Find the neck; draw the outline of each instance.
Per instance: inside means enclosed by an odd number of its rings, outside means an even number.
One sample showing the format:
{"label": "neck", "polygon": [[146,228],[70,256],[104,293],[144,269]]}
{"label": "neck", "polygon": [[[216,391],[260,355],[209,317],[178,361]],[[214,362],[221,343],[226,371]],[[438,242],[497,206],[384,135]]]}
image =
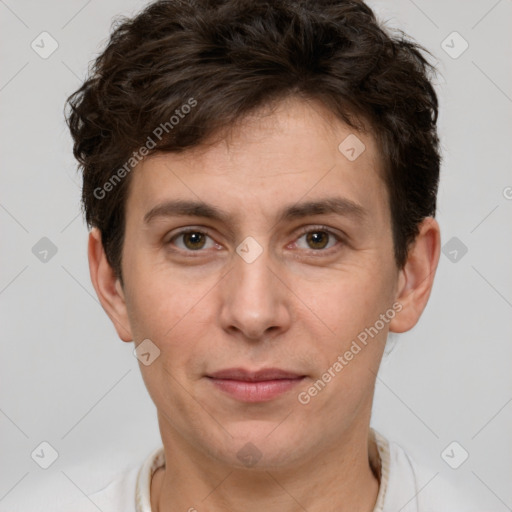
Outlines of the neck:
{"label": "neck", "polygon": [[240,469],[224,465],[205,457],[198,456],[190,446],[177,442],[173,436],[163,437],[166,466],[155,473],[151,487],[151,500],[152,512],[174,512],[178,511],[219,512],[229,510],[243,510],[247,512],[304,512],[322,512],[326,510],[372,512],[378,495],[379,482],[370,465],[369,456],[378,457],[376,446],[370,442],[369,428],[365,430],[357,429],[354,435],[350,435],[325,451],[320,451],[308,460],[290,467]]}

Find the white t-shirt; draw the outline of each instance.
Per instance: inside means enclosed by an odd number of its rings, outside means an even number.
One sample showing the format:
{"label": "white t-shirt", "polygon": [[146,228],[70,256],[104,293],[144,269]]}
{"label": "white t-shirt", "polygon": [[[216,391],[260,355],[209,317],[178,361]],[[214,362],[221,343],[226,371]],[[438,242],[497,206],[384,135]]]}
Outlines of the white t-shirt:
{"label": "white t-shirt", "polygon": [[[389,441],[372,428],[371,433],[381,461],[371,461],[373,467],[380,468],[380,483],[377,501],[373,512],[476,512],[464,497],[458,496],[452,487],[437,474],[433,475],[416,464],[398,444]],[[151,512],[150,499],[150,488],[152,476],[156,469],[165,465],[164,450],[162,446],[152,452],[140,467],[135,466],[123,472],[106,486],[100,490],[87,495],[102,512]],[[91,510],[73,506],[73,512],[87,512]]]}

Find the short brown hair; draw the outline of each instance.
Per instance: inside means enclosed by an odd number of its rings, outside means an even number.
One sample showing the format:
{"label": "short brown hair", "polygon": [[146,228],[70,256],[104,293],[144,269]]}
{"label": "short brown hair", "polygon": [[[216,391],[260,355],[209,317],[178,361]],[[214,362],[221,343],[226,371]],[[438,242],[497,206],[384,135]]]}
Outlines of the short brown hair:
{"label": "short brown hair", "polygon": [[[400,269],[405,264],[409,246],[418,233],[418,226],[425,217],[435,215],[440,163],[437,132],[438,100],[428,74],[437,70],[424,57],[423,52],[429,53],[399,30],[391,31],[378,22],[372,10],[361,0],[171,0],[153,2],[132,19],[121,18],[113,29],[107,46],[94,62],[87,80],[67,101],[66,119],[74,141],[74,154],[83,172],[82,205],[88,227],[99,227],[108,261],[122,282],[121,258],[125,226],[125,204],[136,150],[153,143],[148,154],[158,151],[180,151],[203,144],[207,138],[231,126],[259,108],[290,96],[319,100],[350,127],[363,131],[367,120],[375,136],[384,164],[384,175],[390,203],[395,261]],[[153,136],[157,126],[165,128],[159,137]]]}

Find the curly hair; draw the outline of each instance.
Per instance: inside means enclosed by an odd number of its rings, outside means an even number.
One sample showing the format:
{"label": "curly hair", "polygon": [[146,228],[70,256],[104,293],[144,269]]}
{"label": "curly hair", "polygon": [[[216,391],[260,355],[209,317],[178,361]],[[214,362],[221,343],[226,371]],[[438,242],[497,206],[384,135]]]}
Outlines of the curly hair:
{"label": "curly hair", "polygon": [[[178,152],[201,145],[234,126],[250,113],[291,96],[320,100],[337,118],[363,133],[369,125],[381,155],[391,214],[394,257],[398,268],[403,268],[411,245],[419,231],[419,225],[424,218],[435,215],[441,156],[437,132],[438,100],[429,75],[438,71],[424,58],[427,51],[401,31],[386,28],[377,19],[373,11],[361,0],[160,0],[150,4],[133,18],[120,17],[114,25],[107,46],[91,65],[88,78],[67,100],[66,120],[74,142],[73,151],[83,175],[82,206],[87,225],[99,228],[107,260],[122,283],[121,258],[125,227],[125,204],[131,175],[130,171],[140,158],[137,150],[142,147],[143,156],[159,151]],[[161,127],[157,138],[154,127]]]}

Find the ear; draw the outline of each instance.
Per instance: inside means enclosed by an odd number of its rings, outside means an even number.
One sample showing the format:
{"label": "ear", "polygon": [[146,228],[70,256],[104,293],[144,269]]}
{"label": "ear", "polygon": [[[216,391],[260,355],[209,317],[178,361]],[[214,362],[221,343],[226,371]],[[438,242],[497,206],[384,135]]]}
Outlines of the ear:
{"label": "ear", "polygon": [[390,323],[390,331],[398,333],[407,331],[416,325],[429,299],[440,255],[440,230],[439,225],[433,217],[426,217],[420,225],[419,233],[409,250],[407,261],[403,269],[399,271],[396,301],[402,305],[402,309],[397,314]]}
{"label": "ear", "polygon": [[126,304],[123,290],[119,280],[116,276],[106,257],[101,238],[101,233],[97,228],[93,228],[89,234],[88,253],[90,276],[97,295],[103,308],[111,320],[121,340],[128,342],[133,340],[127,312]]}

